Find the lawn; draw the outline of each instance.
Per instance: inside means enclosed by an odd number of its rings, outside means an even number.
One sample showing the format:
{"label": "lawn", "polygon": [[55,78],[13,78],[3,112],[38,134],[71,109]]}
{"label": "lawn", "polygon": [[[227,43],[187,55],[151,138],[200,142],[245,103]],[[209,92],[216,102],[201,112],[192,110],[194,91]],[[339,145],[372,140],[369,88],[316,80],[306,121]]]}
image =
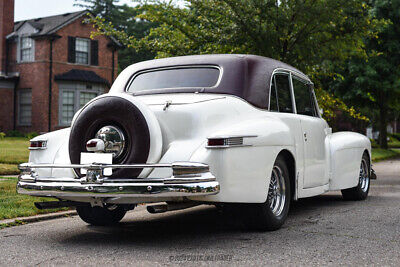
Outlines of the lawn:
{"label": "lawn", "polygon": [[388,150],[377,148],[373,148],[372,151],[372,161],[377,162],[375,161],[379,161],[391,158],[400,157],[400,149],[396,148],[390,149],[386,149]]}
{"label": "lawn", "polygon": [[21,217],[29,216],[39,214],[48,213],[61,210],[67,210],[67,208],[59,209],[53,209],[39,210],[34,206],[34,202],[43,201],[50,201],[55,199],[48,198],[44,198],[34,197],[23,195],[17,194],[16,191],[17,178],[8,178],[0,177],[0,220]]}
{"label": "lawn", "polygon": [[0,175],[5,175],[18,174],[19,172],[17,166],[19,164],[28,161],[29,156],[29,152],[28,148],[29,144],[29,138],[13,137],[7,137],[0,141]]}

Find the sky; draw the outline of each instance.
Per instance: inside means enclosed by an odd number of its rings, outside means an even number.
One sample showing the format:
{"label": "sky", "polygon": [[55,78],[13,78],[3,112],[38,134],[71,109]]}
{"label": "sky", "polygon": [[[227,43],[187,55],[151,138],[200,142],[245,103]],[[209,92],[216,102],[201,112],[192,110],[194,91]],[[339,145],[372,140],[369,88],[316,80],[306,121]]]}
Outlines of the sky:
{"label": "sky", "polygon": [[[74,6],[74,0],[15,0],[15,21],[17,21],[35,18],[56,15],[71,12],[82,10],[82,8]],[[125,3],[130,5],[133,2],[130,0],[120,0],[119,4],[125,4]]]}

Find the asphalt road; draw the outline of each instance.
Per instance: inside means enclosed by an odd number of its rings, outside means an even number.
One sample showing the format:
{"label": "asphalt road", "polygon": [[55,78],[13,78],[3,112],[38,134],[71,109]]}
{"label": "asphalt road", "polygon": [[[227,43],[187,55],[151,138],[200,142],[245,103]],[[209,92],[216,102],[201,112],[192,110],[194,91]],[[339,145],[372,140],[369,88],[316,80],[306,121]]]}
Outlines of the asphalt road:
{"label": "asphalt road", "polygon": [[148,214],[142,206],[128,214],[118,227],[94,227],[86,225],[77,217],[59,219],[29,224],[0,230],[0,265],[130,265],[158,265],[181,264],[201,265],[206,264],[239,265],[335,265],[343,264],[372,265],[400,265],[400,161],[387,161],[375,165],[379,180],[373,181],[369,198],[362,202],[343,201],[339,191],[296,202],[292,207],[287,221],[283,228],[274,232],[257,233],[244,231],[242,225],[233,218],[222,214],[212,206],[202,206],[180,211],[154,215]]}

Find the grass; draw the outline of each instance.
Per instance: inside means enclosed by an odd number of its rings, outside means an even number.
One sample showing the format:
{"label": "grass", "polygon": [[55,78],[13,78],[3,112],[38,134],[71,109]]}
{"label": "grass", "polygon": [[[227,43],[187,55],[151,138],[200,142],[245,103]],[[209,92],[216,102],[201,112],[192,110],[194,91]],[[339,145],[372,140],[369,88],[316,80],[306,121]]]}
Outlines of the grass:
{"label": "grass", "polygon": [[53,209],[39,210],[34,206],[34,202],[43,201],[50,201],[55,199],[47,198],[43,198],[35,197],[24,195],[17,194],[16,191],[17,178],[8,178],[0,177],[0,220],[5,219],[9,219],[19,217],[23,217],[53,212],[63,210],[68,210],[67,208],[57,209]]}
{"label": "grass", "polygon": [[10,175],[19,173],[17,166],[21,163],[28,162],[29,154],[28,146],[29,146],[29,138],[13,137],[6,137],[0,141],[0,175]]}
{"label": "grass", "polygon": [[387,159],[398,157],[400,157],[400,149],[392,148],[394,149],[386,149],[388,150],[377,148],[373,148],[372,151],[372,161],[377,162],[377,161],[381,161]]}

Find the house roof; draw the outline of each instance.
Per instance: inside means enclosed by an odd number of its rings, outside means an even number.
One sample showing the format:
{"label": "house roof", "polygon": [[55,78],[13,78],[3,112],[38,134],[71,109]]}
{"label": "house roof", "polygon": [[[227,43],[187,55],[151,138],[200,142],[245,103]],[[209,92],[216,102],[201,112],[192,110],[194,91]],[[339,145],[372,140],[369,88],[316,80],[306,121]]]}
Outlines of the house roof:
{"label": "house roof", "polygon": [[15,22],[14,27],[14,31],[18,31],[25,23],[29,23],[33,27],[39,31],[35,35],[37,36],[53,34],[61,28],[81,17],[89,11],[84,10],[81,11],[52,16],[45,17]]}
{"label": "house roof", "polygon": [[[6,38],[11,38],[15,36],[17,32],[26,22],[38,31],[31,36],[34,37],[38,37],[51,35],[55,34],[58,30],[67,25],[71,23],[85,15],[90,11],[84,10],[82,11],[74,12],[70,13],[66,13],[58,15],[20,21],[14,23],[14,32]],[[121,45],[114,37],[109,37],[115,46],[121,47]]]}
{"label": "house roof", "polygon": [[106,84],[104,85],[110,86],[109,82],[105,79],[96,74],[95,72],[91,71],[75,69],[73,69],[69,71],[61,74],[55,75],[55,80],[62,81],[77,81],[93,83]]}

